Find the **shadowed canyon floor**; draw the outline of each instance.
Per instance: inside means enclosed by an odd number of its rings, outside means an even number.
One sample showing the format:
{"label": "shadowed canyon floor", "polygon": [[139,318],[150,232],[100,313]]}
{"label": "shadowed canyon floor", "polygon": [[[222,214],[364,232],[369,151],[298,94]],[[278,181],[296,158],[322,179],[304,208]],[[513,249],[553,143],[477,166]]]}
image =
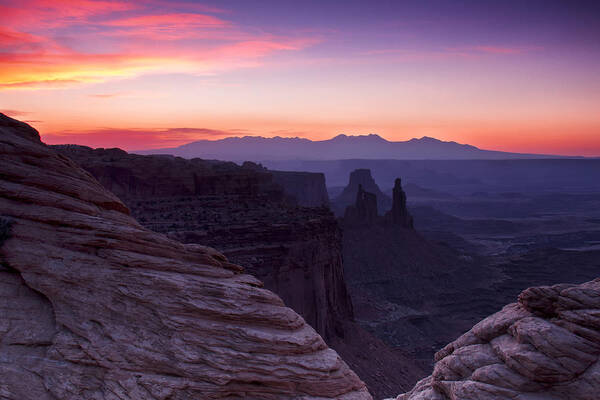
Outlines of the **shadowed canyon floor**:
{"label": "shadowed canyon floor", "polygon": [[[459,217],[436,210],[433,206],[443,204],[459,206],[464,198],[418,187],[408,184],[408,212],[413,213],[416,231],[384,223],[382,216],[375,222],[356,223],[345,216],[342,221],[344,266],[346,279],[358,323],[390,345],[404,349],[426,369],[431,368],[434,353],[488,315],[498,311],[529,286],[563,283],[582,283],[600,275],[600,251],[590,249],[568,250],[564,248],[600,238],[599,231],[593,231],[593,223],[584,221],[594,215],[594,195],[584,195],[582,202],[571,203],[568,210],[558,202],[539,202],[534,210],[547,213],[543,221],[531,222],[530,211],[521,219],[486,218],[484,205],[480,206],[481,216],[477,219]],[[529,200],[510,204],[511,199],[493,196],[487,209],[487,215],[497,212],[513,213],[530,206]],[[362,173],[364,181],[372,181],[370,174]],[[348,196],[358,192],[347,186]],[[549,198],[555,200],[568,195],[554,195]],[[565,233],[553,233],[552,227]],[[554,210],[558,204],[564,210]],[[492,206],[500,200],[502,205]]]}

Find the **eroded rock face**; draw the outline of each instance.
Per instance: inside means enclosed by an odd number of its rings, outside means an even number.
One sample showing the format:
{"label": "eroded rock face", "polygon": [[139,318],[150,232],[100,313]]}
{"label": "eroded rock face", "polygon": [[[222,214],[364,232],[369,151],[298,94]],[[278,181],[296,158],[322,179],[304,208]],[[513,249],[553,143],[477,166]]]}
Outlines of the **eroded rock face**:
{"label": "eroded rock face", "polygon": [[205,195],[225,196],[230,195],[243,195],[252,196],[260,194],[265,196],[271,201],[282,201],[285,195],[281,186],[275,183],[270,172],[256,164],[248,162],[241,167],[231,162],[197,159],[187,160],[177,157],[165,155],[144,156],[128,153],[118,148],[106,149],[93,149],[85,146],[71,145],[57,145],[52,147],[60,153],[75,161],[89,172],[106,188],[123,200],[139,198]]}
{"label": "eroded rock face", "polygon": [[407,207],[407,198],[406,194],[402,188],[401,179],[397,177],[393,190],[392,209],[386,213],[385,217],[388,223],[394,225],[410,229],[414,229],[413,218],[409,213]]}
{"label": "eroded rock face", "polygon": [[138,221],[146,227],[183,243],[198,243],[216,248],[232,262],[240,265],[263,282],[266,288],[277,294],[327,341],[366,383],[371,393],[381,398],[410,389],[416,381],[427,374],[402,352],[390,348],[355,323],[352,305],[347,291],[342,262],[341,233],[335,217],[325,207],[298,207],[273,191],[266,174],[272,174],[276,183],[290,193],[290,187],[305,188],[305,197],[297,199],[300,204],[326,197],[312,196],[325,190],[323,174],[267,171],[258,164],[246,162],[241,166],[218,161],[190,160],[166,156],[140,156],[113,149],[95,149],[71,145],[52,147],[76,162],[93,175],[107,188],[116,191]]}
{"label": "eroded rock face", "polygon": [[323,173],[300,172],[292,171],[269,171],[273,176],[274,182],[280,185],[284,191],[294,197],[300,206],[309,207],[329,207],[329,198],[326,187],[325,181],[325,177]]}
{"label": "eroded rock face", "polygon": [[[326,339],[343,335],[342,325],[353,318],[351,302],[347,294],[342,265],[340,232],[335,219],[329,210],[319,207],[297,207],[298,200],[288,201],[290,187],[305,187],[311,182],[325,190],[323,175],[290,172],[272,173],[258,164],[246,162],[240,167],[234,163],[196,159],[190,160],[168,156],[145,156],[130,154],[118,149],[93,149],[81,146],[52,146],[76,162],[95,177],[106,188],[118,195],[130,209],[134,217],[146,227],[183,243],[193,243],[211,246],[217,249],[233,262],[244,266],[248,272],[260,279],[268,289],[276,293]],[[304,203],[309,198],[301,198]]]}
{"label": "eroded rock face", "polygon": [[343,215],[347,206],[355,204],[360,185],[364,191],[374,194],[376,197],[378,208],[380,212],[384,212],[390,209],[392,202],[388,196],[382,192],[373,178],[369,169],[357,169],[351,172],[348,185],[344,188],[343,192],[332,201],[332,207],[336,214],[337,215]]}
{"label": "eroded rock face", "polygon": [[579,400],[597,400],[600,386],[600,278],[580,285],[560,285],[530,288],[522,292],[517,303],[508,305],[499,312],[483,320],[462,336],[436,354],[436,364],[432,375],[418,383],[411,392],[398,396],[396,400],[447,400],[451,399],[496,400],[556,400],[560,399]]}
{"label": "eroded rock face", "polygon": [[45,387],[42,378],[37,373],[43,366],[43,362],[54,337],[58,331],[55,320],[52,306],[47,298],[34,291],[26,285],[19,273],[4,267],[0,267],[0,393],[0,397],[11,399],[33,399],[48,400],[52,399]]}
{"label": "eroded rock face", "polygon": [[359,185],[356,197],[356,201],[354,205],[348,206],[344,214],[344,224],[358,225],[362,225],[374,223],[378,218],[377,198],[375,194],[365,191],[361,185]]}
{"label": "eroded rock face", "polygon": [[[166,400],[244,398],[277,399],[371,399],[363,383],[300,316],[285,306],[279,297],[261,287],[261,283],[213,249],[193,244],[185,245],[143,228],[129,214],[129,209],[85,171],[41,143],[34,129],[0,114],[0,216],[12,221],[9,237],[0,249],[2,263],[0,297],[11,299],[11,310],[25,310],[39,316],[32,321],[3,312],[0,316],[0,397],[11,399],[115,399],[161,399]],[[31,335],[22,339],[13,339],[20,331]]]}

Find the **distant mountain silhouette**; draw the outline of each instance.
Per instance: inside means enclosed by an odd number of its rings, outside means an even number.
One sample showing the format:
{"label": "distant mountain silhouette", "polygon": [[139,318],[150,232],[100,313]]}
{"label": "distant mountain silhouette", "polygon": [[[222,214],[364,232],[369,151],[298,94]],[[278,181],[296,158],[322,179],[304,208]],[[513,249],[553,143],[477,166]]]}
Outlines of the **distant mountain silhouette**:
{"label": "distant mountain silhouette", "polygon": [[188,158],[214,159],[235,161],[290,160],[296,159],[309,160],[368,159],[502,159],[529,158],[556,158],[561,156],[537,154],[526,154],[484,150],[468,144],[460,144],[453,141],[443,141],[430,137],[414,138],[407,141],[389,141],[375,134],[352,136],[341,134],[331,139],[318,141],[295,137],[291,138],[277,137],[269,138],[248,136],[242,137],[233,137],[217,140],[201,140],[173,148],[148,150],[135,152],[141,154],[170,154]]}

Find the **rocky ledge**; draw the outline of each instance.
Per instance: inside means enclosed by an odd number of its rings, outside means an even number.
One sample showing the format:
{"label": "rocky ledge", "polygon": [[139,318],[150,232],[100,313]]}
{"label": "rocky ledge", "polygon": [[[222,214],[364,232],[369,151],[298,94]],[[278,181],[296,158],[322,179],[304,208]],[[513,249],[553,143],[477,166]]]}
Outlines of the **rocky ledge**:
{"label": "rocky ledge", "polygon": [[481,400],[598,400],[600,381],[600,278],[580,285],[559,285],[529,288],[521,293],[518,303],[511,304],[477,324],[469,331],[437,353],[433,374],[418,383],[411,392],[398,396],[395,400],[453,400],[458,399]]}
{"label": "rocky ledge", "polygon": [[198,245],[185,245],[144,228],[131,218],[127,207],[76,164],[45,146],[34,129],[0,114],[0,215],[5,225],[0,252],[0,398],[45,400],[56,399],[216,399],[249,398],[274,399],[371,399],[363,383],[300,316],[285,306],[279,297],[262,287],[261,283],[213,249]]}

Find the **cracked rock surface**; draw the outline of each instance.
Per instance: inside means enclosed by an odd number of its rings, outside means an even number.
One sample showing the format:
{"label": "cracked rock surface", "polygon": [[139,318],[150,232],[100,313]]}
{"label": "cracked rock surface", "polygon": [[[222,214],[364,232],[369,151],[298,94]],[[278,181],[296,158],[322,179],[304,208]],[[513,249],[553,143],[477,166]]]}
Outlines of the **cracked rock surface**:
{"label": "cracked rock surface", "polygon": [[559,285],[529,288],[521,293],[518,303],[509,304],[500,311],[483,320],[466,333],[437,353],[433,374],[417,383],[411,392],[398,396],[395,400],[456,400],[460,399],[479,400],[595,400],[599,398],[600,384],[600,278],[580,285]]}
{"label": "cracked rock surface", "polygon": [[13,400],[80,399],[106,400],[129,399],[183,400],[187,399],[371,399],[363,383],[300,316],[285,306],[279,297],[262,287],[262,283],[213,249],[194,244],[185,245],[143,228],[131,217],[126,206],[68,158],[59,155],[40,142],[37,132],[27,125],[0,114],[0,218],[11,221],[10,233],[0,249],[0,398]]}

